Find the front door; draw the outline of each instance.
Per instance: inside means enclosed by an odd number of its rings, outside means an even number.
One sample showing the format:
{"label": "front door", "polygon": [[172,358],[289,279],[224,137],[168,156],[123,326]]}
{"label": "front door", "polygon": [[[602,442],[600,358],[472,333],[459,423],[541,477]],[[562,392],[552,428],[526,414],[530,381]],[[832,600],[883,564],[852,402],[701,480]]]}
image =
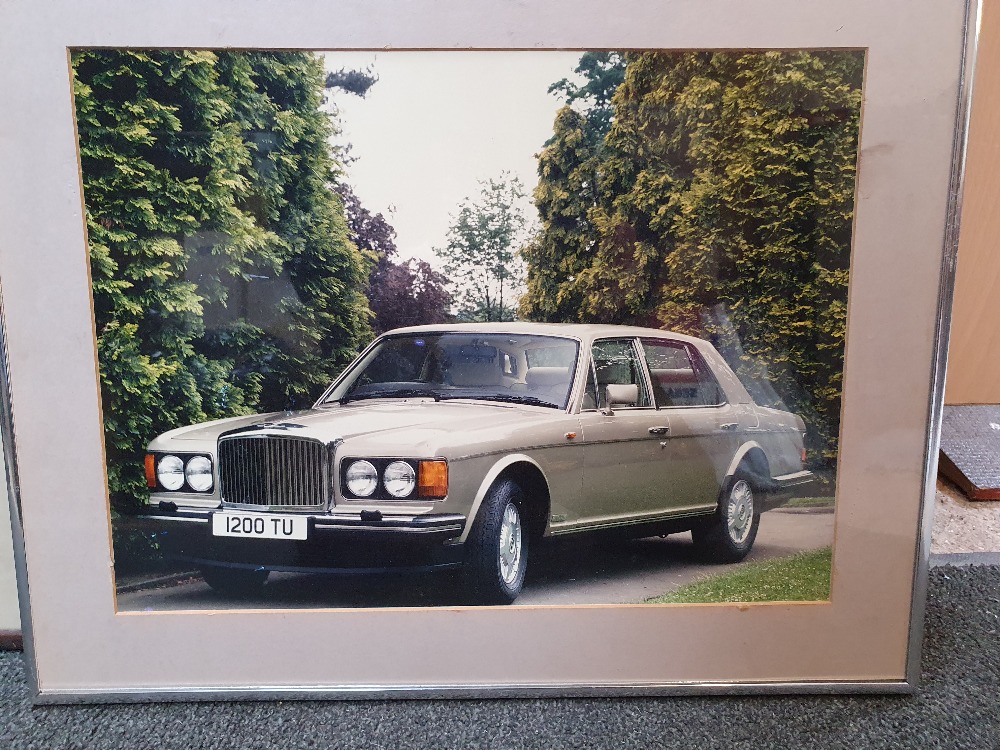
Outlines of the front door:
{"label": "front door", "polygon": [[695,348],[683,342],[671,339],[643,338],[640,343],[649,375],[655,404],[659,412],[669,416],[671,429],[663,451],[665,479],[674,489],[669,500],[670,507],[680,512],[715,506],[726,471],[738,445],[741,427],[739,411],[727,402],[721,387]]}
{"label": "front door", "polygon": [[[637,341],[631,338],[598,340],[593,346],[587,390],[580,416],[581,436],[584,447],[584,487],[578,502],[569,510],[564,527],[570,529],[578,525],[593,527],[618,525],[655,512],[657,505],[661,505],[659,479],[663,471],[663,443],[670,431],[668,416],[655,408]],[[638,388],[638,399],[635,404],[615,405],[611,414],[607,413],[606,386],[610,384],[635,384]]]}

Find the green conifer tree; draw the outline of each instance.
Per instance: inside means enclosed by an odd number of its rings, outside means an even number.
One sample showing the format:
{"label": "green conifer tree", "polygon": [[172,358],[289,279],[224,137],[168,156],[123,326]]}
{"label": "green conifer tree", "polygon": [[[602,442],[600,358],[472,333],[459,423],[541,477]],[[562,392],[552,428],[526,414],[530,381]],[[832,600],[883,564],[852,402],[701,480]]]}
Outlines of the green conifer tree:
{"label": "green conifer tree", "polygon": [[310,53],[272,53],[92,50],[73,55],[74,85],[89,242],[110,491],[114,508],[133,508],[146,494],[141,454],[154,435],[179,425],[268,409],[294,408],[308,404],[370,336],[370,314],[364,292],[371,261],[349,241],[343,205],[331,185],[338,168],[326,141],[333,126],[321,108],[324,78],[320,60]]}
{"label": "green conifer tree", "polygon": [[624,76],[625,67],[624,56],[616,52],[588,52],[583,54],[576,71],[581,80],[574,82],[564,79],[551,85],[549,92],[562,94],[567,103],[556,115],[553,134],[538,157],[538,183],[533,194],[542,230],[520,252],[526,264],[526,290],[520,301],[520,314],[527,319],[555,322],[568,322],[591,318],[584,304],[582,287],[586,277],[579,275],[591,265],[597,246],[598,234],[590,215],[600,201],[599,185],[605,152],[604,139],[611,125],[613,113],[612,99]]}
{"label": "green conifer tree", "polygon": [[[533,318],[631,323],[671,329],[713,339],[762,403],[780,404],[804,416],[814,460],[836,455],[863,55],[857,52],[648,52],[627,54],[625,76],[613,95],[610,126],[599,148],[580,155],[582,125],[564,110],[557,119],[554,137],[540,156],[540,181],[535,196],[542,220],[542,233],[526,250],[529,292],[523,310]],[[590,159],[598,194],[582,219],[578,164]]]}

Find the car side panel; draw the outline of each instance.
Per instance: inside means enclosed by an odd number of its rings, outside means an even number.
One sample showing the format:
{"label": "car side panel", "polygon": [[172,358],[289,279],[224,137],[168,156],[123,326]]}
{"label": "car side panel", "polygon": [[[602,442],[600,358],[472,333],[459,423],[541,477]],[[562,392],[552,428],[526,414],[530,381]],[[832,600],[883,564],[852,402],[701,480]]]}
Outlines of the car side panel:
{"label": "car side panel", "polygon": [[687,494],[673,505],[677,507],[689,508],[693,506],[714,507],[717,502],[727,469],[739,445],[740,439],[738,417],[731,405],[665,409],[670,415],[671,429],[663,459],[669,462],[665,480],[670,483],[682,483]]}
{"label": "car side panel", "polygon": [[[517,463],[530,463],[541,471],[549,490],[550,510],[552,516],[569,513],[580,496],[583,485],[583,447],[579,438],[580,428],[579,418],[571,415],[563,415],[545,425],[534,428],[519,441],[520,447],[515,450],[475,450],[449,458],[449,496],[441,504],[441,512],[452,512],[466,514],[469,520],[462,536],[464,542],[478,511],[480,503],[491,485],[504,470]],[[540,502],[542,498],[529,498]]]}
{"label": "car side panel", "polygon": [[560,522],[569,525],[593,520],[642,514],[658,504],[671,501],[676,493],[683,494],[683,490],[675,485],[666,488],[669,498],[664,498],[658,490],[664,484],[658,477],[665,472],[661,444],[666,437],[649,433],[650,429],[669,428],[667,416],[651,408],[618,408],[611,416],[595,410],[581,414],[582,429],[585,442],[584,487],[579,499]]}
{"label": "car side panel", "polygon": [[797,472],[803,469],[801,455],[803,442],[802,437],[804,426],[801,419],[792,413],[770,408],[756,407],[759,421],[759,428],[747,431],[746,436],[760,444],[767,456],[771,477]]}

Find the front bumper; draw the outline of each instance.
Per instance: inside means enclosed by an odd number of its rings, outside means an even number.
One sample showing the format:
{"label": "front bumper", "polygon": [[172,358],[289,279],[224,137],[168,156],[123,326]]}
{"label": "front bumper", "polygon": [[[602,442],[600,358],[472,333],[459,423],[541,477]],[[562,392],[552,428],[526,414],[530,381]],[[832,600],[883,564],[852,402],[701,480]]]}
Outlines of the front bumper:
{"label": "front bumper", "polygon": [[135,528],[153,538],[165,556],[197,565],[219,565],[296,572],[379,572],[402,569],[417,570],[456,567],[462,563],[462,546],[459,542],[467,517],[456,514],[432,514],[409,516],[381,514],[376,512],[307,515],[308,531],[306,540],[269,539],[213,536],[211,518],[214,511],[149,507],[131,520]]}

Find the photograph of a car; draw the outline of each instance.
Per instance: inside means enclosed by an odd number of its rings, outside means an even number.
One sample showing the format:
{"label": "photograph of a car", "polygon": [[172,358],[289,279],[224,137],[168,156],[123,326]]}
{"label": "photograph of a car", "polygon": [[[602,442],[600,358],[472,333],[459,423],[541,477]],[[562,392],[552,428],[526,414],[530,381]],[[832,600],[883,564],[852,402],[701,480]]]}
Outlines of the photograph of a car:
{"label": "photograph of a car", "polygon": [[123,611],[462,606],[481,603],[541,606],[828,600],[830,596],[855,183],[865,57],[864,50],[344,50],[336,51],[79,49],[71,53],[101,402],[116,606]]}
{"label": "photograph of a car", "polygon": [[792,413],[757,406],[711,343],[695,338],[635,327],[567,324],[482,323],[397,329],[377,339],[309,410],[240,417],[172,430],[150,442],[146,463],[150,507],[142,517],[151,533],[164,531],[165,552],[200,567],[208,584],[224,593],[247,593],[264,584],[270,571],[312,571],[341,568],[462,568],[476,602],[509,604],[520,594],[532,549],[545,537],[616,528],[641,536],[690,531],[696,546],[713,562],[739,562],[752,548],[762,512],[814,477],[803,467],[805,423]]}

